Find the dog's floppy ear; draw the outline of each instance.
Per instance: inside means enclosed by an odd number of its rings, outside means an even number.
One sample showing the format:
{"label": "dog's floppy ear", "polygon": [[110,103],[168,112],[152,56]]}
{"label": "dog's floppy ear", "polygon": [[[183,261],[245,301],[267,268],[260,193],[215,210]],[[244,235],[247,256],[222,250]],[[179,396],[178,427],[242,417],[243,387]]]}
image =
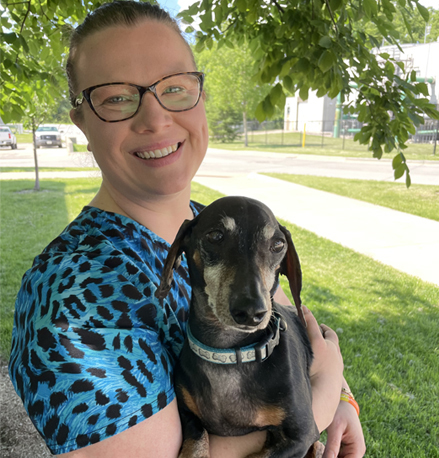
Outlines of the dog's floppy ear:
{"label": "dog's floppy ear", "polygon": [[306,321],[303,313],[300,295],[302,284],[302,275],[299,258],[296,250],[294,246],[290,232],[283,226],[279,224],[280,229],[286,237],[288,247],[287,252],[282,262],[280,273],[284,275],[288,278],[290,290],[292,294],[293,298],[299,317],[306,328]]}
{"label": "dog's floppy ear", "polygon": [[162,299],[166,297],[170,290],[173,277],[173,273],[174,269],[178,268],[180,264],[182,251],[185,251],[185,242],[190,235],[192,229],[195,224],[196,218],[192,220],[185,220],[181,226],[174,241],[171,246],[165,262],[160,284],[155,293],[155,297]]}

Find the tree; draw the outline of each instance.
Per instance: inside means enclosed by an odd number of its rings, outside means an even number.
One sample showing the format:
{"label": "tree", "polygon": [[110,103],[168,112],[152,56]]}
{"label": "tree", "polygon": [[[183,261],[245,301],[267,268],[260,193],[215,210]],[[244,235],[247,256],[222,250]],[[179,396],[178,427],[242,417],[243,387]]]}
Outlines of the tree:
{"label": "tree", "polygon": [[[399,44],[414,43],[425,43],[435,42],[439,36],[439,11],[432,8],[428,9],[429,15],[429,19],[427,23],[424,18],[417,9],[408,5],[396,9],[393,20],[393,26],[398,35],[397,40]],[[375,36],[380,39],[384,46],[389,43],[373,23],[370,23],[363,28]]]}
{"label": "tree", "polygon": [[247,120],[249,115],[253,116],[258,103],[269,93],[271,86],[257,84],[252,80],[254,63],[251,53],[245,41],[242,46],[236,48],[214,44],[211,49],[204,48],[200,52],[195,54],[198,68],[206,74],[206,92],[208,97],[206,107],[211,135],[222,140],[233,140],[237,134],[234,126],[243,122],[245,145],[247,147]]}
{"label": "tree", "polygon": [[[64,70],[69,35],[74,25],[85,17],[89,9],[101,3],[95,0],[87,0],[80,2],[71,2],[64,0],[29,0],[27,1],[7,1],[2,3],[3,10],[1,17],[0,51],[2,56],[0,87],[0,115],[4,122],[23,121],[33,130],[34,155],[36,179],[34,189],[40,190],[38,163],[35,139],[35,129],[51,114],[55,115],[53,108],[60,105],[59,99],[66,98],[67,86]],[[58,116],[63,116],[61,110]]]}
{"label": "tree", "polygon": [[[410,133],[415,133],[415,127],[423,122],[423,115],[439,120],[439,112],[428,102],[428,86],[422,82],[416,82],[416,73],[412,72],[401,78],[395,70],[395,66],[405,67],[387,54],[381,52],[379,61],[371,49],[382,45],[381,35],[390,43],[398,45],[399,34],[395,28],[393,21],[399,9],[406,7],[417,10],[426,23],[429,18],[429,11],[415,0],[203,0],[192,5],[180,15],[189,24],[193,22],[193,16],[200,15],[200,30],[197,34],[197,48],[213,49],[214,43],[241,46],[247,40],[255,63],[255,81],[261,84],[272,84],[270,92],[257,107],[256,116],[260,120],[273,116],[276,106],[283,108],[286,90],[294,93],[298,90],[302,100],[307,100],[309,90],[317,90],[318,97],[327,94],[334,99],[339,93],[343,104],[354,85],[359,94],[356,101],[346,107],[345,111],[358,115],[358,120],[365,124],[355,138],[362,144],[369,144],[374,157],[381,158],[384,152],[399,151],[393,162],[395,179],[406,174],[406,185],[410,186],[410,175],[403,152]],[[367,30],[367,24],[373,24],[381,36],[377,36]]]}

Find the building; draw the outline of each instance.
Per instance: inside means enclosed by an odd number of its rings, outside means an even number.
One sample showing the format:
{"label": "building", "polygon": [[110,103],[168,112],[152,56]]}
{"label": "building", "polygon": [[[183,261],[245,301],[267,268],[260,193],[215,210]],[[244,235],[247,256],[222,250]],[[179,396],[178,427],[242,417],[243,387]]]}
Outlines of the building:
{"label": "building", "polygon": [[[286,99],[284,119],[284,129],[290,131],[305,131],[311,133],[338,136],[342,134],[347,135],[354,135],[361,127],[354,117],[342,116],[340,103],[337,99],[330,99],[327,95],[318,99],[316,91],[310,91],[308,100],[304,101],[297,95]],[[424,81],[429,85],[430,102],[436,105],[439,103],[439,41],[422,44],[401,44],[402,51],[396,46],[384,46],[374,51],[378,60],[384,61],[378,54],[386,53],[396,60],[404,63],[406,73],[416,71],[418,81]],[[433,136],[433,131],[436,127],[436,121],[426,121],[423,132],[430,132]],[[419,135],[414,141],[429,141],[428,134],[419,134],[427,137],[423,140]],[[395,65],[396,73],[403,77],[402,69]],[[342,125],[335,121],[343,118]],[[350,97],[355,97],[355,89]]]}

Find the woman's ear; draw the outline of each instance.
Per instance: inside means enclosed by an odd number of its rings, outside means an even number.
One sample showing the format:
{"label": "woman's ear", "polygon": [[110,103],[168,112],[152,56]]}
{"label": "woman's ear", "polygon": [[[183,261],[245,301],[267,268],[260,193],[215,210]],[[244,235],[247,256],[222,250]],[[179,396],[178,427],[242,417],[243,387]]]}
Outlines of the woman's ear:
{"label": "woman's ear", "polygon": [[82,129],[83,119],[83,114],[78,109],[72,108],[69,113],[70,117],[70,118],[75,125],[79,128],[80,128],[82,132],[84,132],[83,127]]}

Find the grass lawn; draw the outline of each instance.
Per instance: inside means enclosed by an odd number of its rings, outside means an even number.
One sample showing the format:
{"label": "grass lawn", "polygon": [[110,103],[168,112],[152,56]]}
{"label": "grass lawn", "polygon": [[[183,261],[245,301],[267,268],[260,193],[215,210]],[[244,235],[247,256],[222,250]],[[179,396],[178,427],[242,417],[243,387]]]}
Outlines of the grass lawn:
{"label": "grass lawn", "polygon": [[434,220],[439,221],[439,186],[414,184],[407,189],[405,183],[400,183],[366,180],[343,179],[337,178],[286,174],[272,173],[267,173],[269,176],[324,191],[364,201]]}
{"label": "grass lawn", "polygon": [[[359,143],[347,138],[343,142],[343,138],[322,137],[317,135],[306,135],[305,147],[302,147],[302,133],[279,133],[263,133],[253,134],[249,133],[249,144],[247,148],[244,145],[244,141],[240,139],[230,143],[216,143],[212,141],[209,142],[209,147],[229,150],[251,150],[298,154],[304,154],[345,157],[372,158],[372,152],[368,150],[366,145],[360,145]],[[409,160],[439,160],[439,143],[436,148],[436,154],[433,156],[433,144],[418,144],[411,143],[404,152],[405,157]],[[397,152],[384,153],[383,158],[393,159]]]}
{"label": "grass lawn", "polygon": [[23,143],[31,143],[33,142],[33,138],[32,133],[24,133],[22,134],[16,134],[17,142],[18,144]]}
{"label": "grass lawn", "polygon": [[[436,401],[439,397],[439,346],[437,326],[439,319],[439,288],[421,281],[290,224],[286,224],[291,231],[302,263],[303,273],[303,301],[314,313],[319,320],[337,330],[344,359],[346,377],[361,407],[361,419],[368,449],[367,456],[373,458],[439,458],[439,412]],[[8,357],[14,302],[23,272],[30,267],[33,257],[58,234],[91,198],[98,188],[100,179],[72,179],[68,180],[45,180],[39,193],[31,192],[33,181],[1,181],[1,234],[0,245],[1,267],[0,308],[1,314],[1,334],[0,349],[3,357]],[[193,199],[207,203],[218,197],[217,193],[194,183]],[[283,287],[287,289],[286,281],[282,280]]]}

